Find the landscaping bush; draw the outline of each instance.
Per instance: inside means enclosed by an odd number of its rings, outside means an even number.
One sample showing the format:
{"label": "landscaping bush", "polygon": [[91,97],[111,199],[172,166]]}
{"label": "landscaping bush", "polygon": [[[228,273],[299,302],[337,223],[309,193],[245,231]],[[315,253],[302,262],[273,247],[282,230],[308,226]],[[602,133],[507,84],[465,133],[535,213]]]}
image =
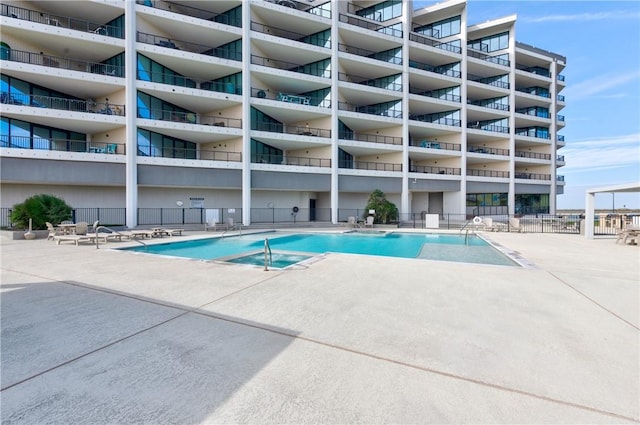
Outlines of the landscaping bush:
{"label": "landscaping bush", "polygon": [[72,209],[65,201],[53,195],[47,194],[39,194],[26,199],[23,203],[17,204],[12,207],[11,219],[15,227],[20,228],[27,229],[29,224],[29,219],[32,218],[32,228],[35,230],[41,230],[46,229],[46,221],[56,225],[65,220],[70,220],[72,216]]}
{"label": "landscaping bush", "polygon": [[381,190],[377,189],[370,195],[365,210],[364,215],[365,219],[370,209],[375,210],[375,217],[374,222],[387,224],[398,219],[398,209],[396,205],[386,199],[386,195]]}

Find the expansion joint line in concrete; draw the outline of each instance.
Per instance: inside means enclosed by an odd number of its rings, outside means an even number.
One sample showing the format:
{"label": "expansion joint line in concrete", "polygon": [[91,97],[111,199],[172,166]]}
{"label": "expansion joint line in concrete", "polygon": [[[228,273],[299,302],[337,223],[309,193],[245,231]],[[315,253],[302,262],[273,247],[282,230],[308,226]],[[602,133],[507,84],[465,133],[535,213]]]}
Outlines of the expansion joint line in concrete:
{"label": "expansion joint line in concrete", "polygon": [[633,323],[625,319],[611,310],[599,303],[595,300],[587,295],[576,288],[553,273],[551,272],[547,272],[552,276],[560,282],[579,294],[594,304],[613,316],[627,324],[635,329],[640,331],[639,327]]}
{"label": "expansion joint line in concrete", "polygon": [[89,286],[74,282],[55,280],[34,274],[5,269],[13,272],[49,280],[53,282],[66,284],[113,295],[162,306],[179,310],[180,313],[163,321],[152,325],[87,352],[42,371],[1,388],[0,392],[4,391],[26,382],[81,359],[95,353],[127,340],[182,317],[190,313],[196,313],[201,309],[216,302],[266,282],[276,277],[279,274],[272,274],[268,277],[253,284],[217,298],[195,307],[187,309],[169,304],[130,295],[119,292]]}

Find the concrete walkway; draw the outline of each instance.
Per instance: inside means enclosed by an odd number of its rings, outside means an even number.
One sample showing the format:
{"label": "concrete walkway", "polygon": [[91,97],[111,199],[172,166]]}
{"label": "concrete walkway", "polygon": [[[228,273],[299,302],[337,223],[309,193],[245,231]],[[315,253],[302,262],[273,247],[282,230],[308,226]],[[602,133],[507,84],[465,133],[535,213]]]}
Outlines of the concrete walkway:
{"label": "concrete walkway", "polygon": [[[22,241],[1,240],[1,334],[0,417],[2,424],[253,423],[327,424],[364,423],[637,423],[640,393],[639,313],[640,257],[638,247],[617,245],[613,239],[588,240],[578,235],[489,233],[485,236],[534,263],[534,269],[337,254],[327,254],[302,269],[266,272],[257,267],[157,257],[88,246],[58,245],[46,240]],[[110,242],[108,248],[127,245]]]}

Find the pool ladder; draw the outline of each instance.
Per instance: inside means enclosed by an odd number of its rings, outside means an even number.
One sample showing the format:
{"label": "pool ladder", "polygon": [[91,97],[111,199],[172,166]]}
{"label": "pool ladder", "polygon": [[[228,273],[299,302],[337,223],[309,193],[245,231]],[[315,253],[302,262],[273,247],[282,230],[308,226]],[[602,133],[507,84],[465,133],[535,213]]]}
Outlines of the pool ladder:
{"label": "pool ladder", "polygon": [[[469,228],[466,227],[473,223],[471,222],[473,221],[467,221],[464,226],[460,229],[460,233],[461,235],[464,230],[465,232],[465,245],[468,245],[469,232]],[[475,232],[473,229],[472,231],[475,233]]]}
{"label": "pool ladder", "polygon": [[272,265],[272,253],[269,242],[268,238],[265,238],[264,247],[264,271],[268,271],[268,265]]}

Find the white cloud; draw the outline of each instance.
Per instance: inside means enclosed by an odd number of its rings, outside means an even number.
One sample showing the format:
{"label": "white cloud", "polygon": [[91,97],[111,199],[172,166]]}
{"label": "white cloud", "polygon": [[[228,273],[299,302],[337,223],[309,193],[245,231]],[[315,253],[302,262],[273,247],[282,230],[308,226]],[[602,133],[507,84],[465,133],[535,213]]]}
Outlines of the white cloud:
{"label": "white cloud", "polygon": [[609,12],[589,13],[570,14],[562,15],[561,14],[555,15],[550,15],[539,17],[524,17],[521,21],[533,23],[556,22],[579,21],[617,20],[618,19],[638,19],[639,16],[637,12],[625,11],[607,11]]}
{"label": "white cloud", "polygon": [[640,133],[605,138],[587,139],[570,143],[558,153],[565,155],[566,166],[561,169],[563,174],[610,169],[636,165],[640,166]]}
{"label": "white cloud", "polygon": [[634,71],[618,74],[607,74],[598,76],[575,84],[567,88],[563,94],[569,97],[573,100],[588,97],[617,88],[640,78],[640,71],[634,69]]}

